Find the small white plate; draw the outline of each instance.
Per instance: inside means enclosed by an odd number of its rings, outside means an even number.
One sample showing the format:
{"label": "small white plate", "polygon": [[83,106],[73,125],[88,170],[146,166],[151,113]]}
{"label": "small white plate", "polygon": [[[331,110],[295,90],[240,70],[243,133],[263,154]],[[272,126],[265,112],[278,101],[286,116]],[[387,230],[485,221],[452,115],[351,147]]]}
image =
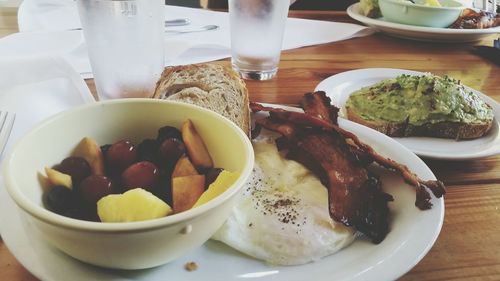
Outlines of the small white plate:
{"label": "small white plate", "polygon": [[[21,210],[17,208],[5,190],[0,189],[0,223],[4,226],[1,234],[5,243],[13,254],[29,271],[42,280],[67,280],[69,276],[73,281],[100,280],[146,280],[150,281],[171,280],[270,280],[283,281],[306,280],[324,281],[331,280],[394,280],[408,271],[418,263],[432,247],[440,232],[444,216],[444,199],[432,198],[433,208],[422,212],[414,206],[415,194],[414,188],[409,186],[395,173],[378,169],[374,171],[381,176],[384,190],[393,195],[395,201],[388,204],[391,210],[391,231],[382,243],[375,245],[364,239],[358,239],[341,251],[316,262],[299,266],[271,266],[242,254],[219,242],[209,241],[201,247],[173,262],[159,267],[146,270],[128,271],[112,270],[95,267],[78,261],[55,249],[46,243],[35,228],[27,222]],[[358,135],[360,139],[369,144],[380,153],[404,164],[423,179],[435,179],[434,175],[421,159],[400,144],[383,134],[344,119],[338,120],[342,127]],[[184,263],[194,260],[199,266],[196,271],[189,272],[184,269]]]}
{"label": "small white plate", "polygon": [[[487,135],[478,139],[457,141],[452,139],[448,139],[424,137],[393,138],[405,146],[415,153],[420,156],[432,158],[454,160],[460,160],[480,158],[495,155],[500,153],[500,137],[499,130],[500,110],[500,104],[491,98],[473,89],[468,88],[480,96],[486,102],[493,107],[495,117],[493,127]],[[402,74],[420,75],[424,73],[409,70],[380,68],[369,68],[344,72],[332,76],[324,80],[317,85],[315,91],[321,90],[325,91],[335,105],[341,108],[340,116],[346,116],[344,106],[350,94],[359,89],[376,83],[384,79],[396,77],[396,76]]]}
{"label": "small white plate", "polygon": [[395,37],[423,41],[448,43],[459,42],[469,42],[478,41],[493,34],[500,33],[500,27],[484,29],[461,29],[439,28],[416,26],[395,23],[384,20],[384,18],[379,18],[375,19],[364,16],[361,10],[360,3],[356,3],[347,8],[347,12],[350,17],[367,25],[375,28],[382,32]]}

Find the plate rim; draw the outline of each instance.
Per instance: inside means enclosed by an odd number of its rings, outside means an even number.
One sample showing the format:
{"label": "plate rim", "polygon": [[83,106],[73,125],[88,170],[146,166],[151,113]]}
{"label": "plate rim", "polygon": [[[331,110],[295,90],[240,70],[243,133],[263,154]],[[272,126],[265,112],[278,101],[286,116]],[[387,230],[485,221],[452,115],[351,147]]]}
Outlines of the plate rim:
{"label": "plate rim", "polygon": [[[430,250],[434,245],[439,236],[444,222],[445,206],[444,197],[439,198],[434,198],[434,204],[435,214],[425,220],[426,222],[438,220],[438,223],[434,225],[432,229],[421,243],[426,246],[409,248],[404,246],[403,249],[416,254],[410,256],[409,261],[404,261],[402,265],[396,265],[391,263],[397,255],[394,254],[383,260],[380,265],[372,267],[367,271],[354,276],[349,276],[343,279],[367,280],[367,273],[372,274],[368,279],[380,280],[381,279],[395,279],[403,275],[413,268]],[[369,139],[376,139],[375,143],[384,143],[384,140],[395,143],[398,149],[403,150],[409,157],[407,161],[416,169],[423,169],[423,173],[430,175],[430,179],[435,179],[435,176],[431,169],[419,158],[412,152],[394,140],[376,131],[345,119],[341,119],[338,123],[346,124],[349,129],[356,131],[361,130],[365,132],[360,134],[369,134]],[[47,268],[42,267],[40,263],[35,264],[29,261],[25,253],[18,251],[9,246],[10,242],[9,236],[16,236],[12,234],[6,236],[4,242],[11,252],[22,265],[40,279],[51,277],[51,275],[47,275]],[[12,200],[7,193],[5,189],[0,186],[0,202],[7,200]],[[10,202],[21,216],[23,211],[16,206],[14,202]],[[394,151],[394,149],[387,149],[388,144],[382,144],[386,150]],[[0,219],[8,213],[6,212],[0,212]],[[114,275],[112,271],[106,270],[107,274]],[[274,280],[277,276],[271,275],[269,279]],[[404,239],[399,238],[395,241],[405,242]],[[405,255],[405,252],[399,252],[400,255]],[[392,270],[386,270],[388,265]],[[323,280],[329,280],[327,275]],[[82,265],[78,264],[78,267],[86,265],[82,263]],[[261,280],[268,280],[265,276]],[[7,232],[5,227],[3,235]],[[17,224],[23,224],[19,220]],[[124,278],[127,276],[117,276]],[[392,151],[390,154],[397,153]],[[64,256],[70,260],[70,257]],[[412,205],[410,207],[417,208]],[[2,220],[7,222],[7,219]],[[323,261],[327,258],[326,256]]]}
{"label": "plate rim", "polygon": [[[384,20],[367,17],[359,13],[360,3],[358,2],[349,6],[346,11],[348,15],[352,18],[365,24],[373,26],[379,30],[388,33],[392,33],[381,29],[381,27],[388,28],[400,31],[405,31],[418,32],[424,35],[460,35],[481,36],[485,36],[497,33],[500,33],[500,26],[486,29],[460,29],[438,28],[431,27],[415,26],[397,23],[389,22]],[[459,42],[460,40],[449,41],[445,39],[441,40],[433,40],[427,37],[427,40],[446,42]],[[416,39],[424,39],[422,37],[407,36]],[[479,39],[472,40],[463,39],[463,42],[474,41]]]}
{"label": "plate rim", "polygon": [[[498,138],[499,132],[497,132],[497,138],[493,142],[494,146],[489,150],[484,150],[474,153],[461,153],[457,154],[429,152],[429,151],[417,149],[409,147],[397,140],[401,138],[390,137],[410,150],[417,155],[428,158],[446,160],[470,160],[483,158],[500,154],[500,138]],[[347,75],[357,74],[360,72],[371,72],[375,73],[386,72],[394,72],[395,75],[400,74],[420,75],[426,73],[420,71],[392,68],[376,68],[364,68],[345,71],[329,76],[318,83],[315,88],[315,91],[324,91],[327,95],[333,101],[337,100],[328,88],[331,81]],[[478,90],[469,87],[465,85],[464,86],[468,89],[472,90],[492,106],[495,116],[494,121],[500,129],[500,121],[497,115],[500,115],[500,104],[492,98]]]}

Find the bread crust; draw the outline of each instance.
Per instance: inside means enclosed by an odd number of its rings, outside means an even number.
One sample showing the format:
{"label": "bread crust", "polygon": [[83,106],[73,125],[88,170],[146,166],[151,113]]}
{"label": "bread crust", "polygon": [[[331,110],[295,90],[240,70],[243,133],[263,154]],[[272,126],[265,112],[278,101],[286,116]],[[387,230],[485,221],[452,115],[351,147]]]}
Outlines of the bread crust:
{"label": "bread crust", "polygon": [[[165,68],[161,76],[156,85],[153,98],[162,99],[168,99],[176,93],[184,90],[188,92],[195,92],[188,89],[191,88],[197,88],[199,92],[204,92],[207,97],[221,100],[218,102],[225,102],[224,97],[215,93],[223,93],[224,95],[235,92],[228,91],[227,87],[231,87],[231,91],[236,91],[242,95],[234,98],[241,99],[241,106],[238,120],[226,112],[209,107],[208,104],[198,103],[195,104],[210,109],[228,118],[235,123],[250,137],[251,120],[250,116],[249,99],[248,91],[245,83],[235,71],[228,67],[211,63],[203,63],[201,64],[195,64],[169,67]],[[219,82],[209,83],[202,81],[203,75],[207,70],[217,74]],[[181,97],[174,97],[175,100],[192,103]],[[177,79],[179,75],[183,75],[181,79]]]}
{"label": "bread crust", "polygon": [[392,137],[402,137],[419,136],[426,137],[449,138],[458,140],[463,139],[473,139],[481,137],[487,134],[492,127],[493,121],[477,124],[473,124],[445,121],[447,122],[430,123],[426,123],[418,126],[412,125],[407,122],[397,123],[381,121],[374,121],[365,119],[350,108],[346,107],[347,118],[352,121],[371,128]]}

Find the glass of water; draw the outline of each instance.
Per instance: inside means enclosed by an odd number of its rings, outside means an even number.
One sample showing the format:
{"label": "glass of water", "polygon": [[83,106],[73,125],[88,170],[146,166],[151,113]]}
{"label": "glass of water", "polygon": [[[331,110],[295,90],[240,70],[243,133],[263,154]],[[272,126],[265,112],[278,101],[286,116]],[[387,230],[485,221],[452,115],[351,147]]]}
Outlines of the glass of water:
{"label": "glass of water", "polygon": [[164,66],[164,0],[77,0],[78,9],[99,99],[108,99],[138,97],[148,97],[152,95],[155,85],[163,70]]}
{"label": "glass of water", "polygon": [[232,66],[244,79],[266,80],[273,78],[277,72],[279,63],[286,21],[288,13],[290,0],[229,0],[229,8],[232,58],[231,60]]}

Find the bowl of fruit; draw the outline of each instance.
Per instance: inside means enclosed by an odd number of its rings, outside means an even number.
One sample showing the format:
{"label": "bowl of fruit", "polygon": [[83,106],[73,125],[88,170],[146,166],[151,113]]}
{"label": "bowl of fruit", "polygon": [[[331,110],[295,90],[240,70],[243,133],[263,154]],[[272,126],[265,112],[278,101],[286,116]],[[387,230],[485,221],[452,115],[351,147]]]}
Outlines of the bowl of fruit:
{"label": "bowl of fruit", "polygon": [[239,194],[253,168],[253,149],[247,136],[229,120],[211,111],[188,104],[150,99],[125,99],[94,103],[63,112],[40,123],[18,141],[4,162],[3,175],[8,193],[46,240],[58,249],[79,260],[102,267],[125,269],[139,269],[153,267],[172,261],[207,241],[229,216]]}

